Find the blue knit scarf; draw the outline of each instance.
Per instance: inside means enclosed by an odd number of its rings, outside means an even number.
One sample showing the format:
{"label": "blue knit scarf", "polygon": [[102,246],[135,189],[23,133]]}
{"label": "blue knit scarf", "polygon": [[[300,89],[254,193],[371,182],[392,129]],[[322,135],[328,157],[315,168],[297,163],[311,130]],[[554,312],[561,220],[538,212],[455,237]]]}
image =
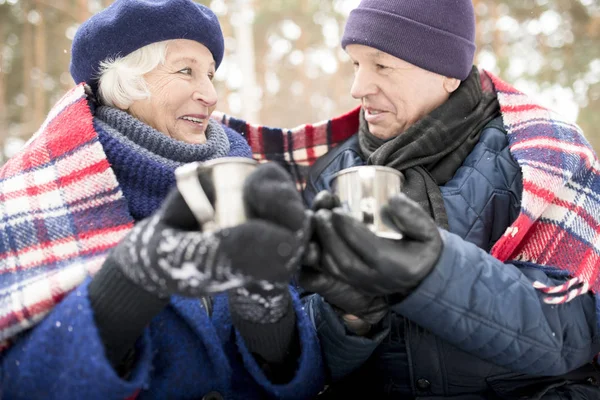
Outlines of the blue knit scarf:
{"label": "blue knit scarf", "polygon": [[145,218],[157,209],[175,183],[174,170],[182,164],[195,161],[205,161],[225,156],[240,157],[252,157],[249,145],[241,135],[213,120],[209,120],[206,132],[207,140],[205,144],[190,144],[173,139],[158,131],[123,111],[110,107],[103,106],[96,109],[94,120],[94,126],[98,133],[100,141],[128,204],[129,210],[135,221]]}

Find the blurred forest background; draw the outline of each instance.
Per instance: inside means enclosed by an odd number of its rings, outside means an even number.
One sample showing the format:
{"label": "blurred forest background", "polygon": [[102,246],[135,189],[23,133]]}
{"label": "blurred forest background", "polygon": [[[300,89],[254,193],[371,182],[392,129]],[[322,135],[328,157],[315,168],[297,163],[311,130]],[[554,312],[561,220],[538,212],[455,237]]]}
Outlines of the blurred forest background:
{"label": "blurred forest background", "polygon": [[[339,44],[346,16],[360,0],[207,0],[199,2],[211,7],[219,17],[226,37],[226,56],[217,74],[217,89],[220,96],[219,110],[255,123],[290,128],[300,124],[327,119],[352,109],[359,103],[349,95],[353,71],[352,66]],[[600,0],[474,0],[478,19],[476,64],[490,70],[572,121],[577,121],[596,150],[600,150]],[[17,151],[41,124],[52,105],[74,84],[68,71],[71,41],[79,24],[94,13],[109,5],[112,0],[0,0],[0,164]]]}

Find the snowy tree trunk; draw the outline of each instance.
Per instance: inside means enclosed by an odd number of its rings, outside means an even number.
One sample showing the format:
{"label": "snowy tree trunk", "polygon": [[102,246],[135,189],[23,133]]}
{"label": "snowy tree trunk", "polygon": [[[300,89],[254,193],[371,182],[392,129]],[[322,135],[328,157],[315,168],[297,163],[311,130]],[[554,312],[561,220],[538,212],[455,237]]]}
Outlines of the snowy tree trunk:
{"label": "snowy tree trunk", "polygon": [[236,0],[237,5],[235,14],[232,17],[232,23],[237,44],[237,50],[238,64],[242,73],[242,84],[240,93],[242,102],[242,111],[240,117],[252,123],[259,123],[260,97],[260,91],[257,84],[255,51],[254,46],[254,37],[253,33],[254,15],[253,6],[250,0]]}

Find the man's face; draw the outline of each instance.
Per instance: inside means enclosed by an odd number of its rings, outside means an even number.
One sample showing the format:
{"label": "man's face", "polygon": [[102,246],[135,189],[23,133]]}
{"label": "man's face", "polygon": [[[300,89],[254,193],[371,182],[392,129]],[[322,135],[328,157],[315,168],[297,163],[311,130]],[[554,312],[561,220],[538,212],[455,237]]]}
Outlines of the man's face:
{"label": "man's face", "polygon": [[361,100],[370,132],[376,137],[386,140],[399,135],[415,123],[445,102],[461,82],[456,79],[447,77],[425,70],[391,55],[371,47],[356,44],[346,46],[346,51],[354,62],[355,74],[350,94],[355,98]]}

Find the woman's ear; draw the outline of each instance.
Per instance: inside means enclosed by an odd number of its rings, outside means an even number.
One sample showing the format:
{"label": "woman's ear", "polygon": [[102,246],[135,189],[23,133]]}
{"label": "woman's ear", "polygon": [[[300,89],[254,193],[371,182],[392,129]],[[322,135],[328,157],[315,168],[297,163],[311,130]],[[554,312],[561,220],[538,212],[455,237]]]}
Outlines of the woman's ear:
{"label": "woman's ear", "polygon": [[446,91],[450,94],[454,92],[460,85],[461,81],[459,79],[455,78],[448,77],[444,77],[443,86]]}

